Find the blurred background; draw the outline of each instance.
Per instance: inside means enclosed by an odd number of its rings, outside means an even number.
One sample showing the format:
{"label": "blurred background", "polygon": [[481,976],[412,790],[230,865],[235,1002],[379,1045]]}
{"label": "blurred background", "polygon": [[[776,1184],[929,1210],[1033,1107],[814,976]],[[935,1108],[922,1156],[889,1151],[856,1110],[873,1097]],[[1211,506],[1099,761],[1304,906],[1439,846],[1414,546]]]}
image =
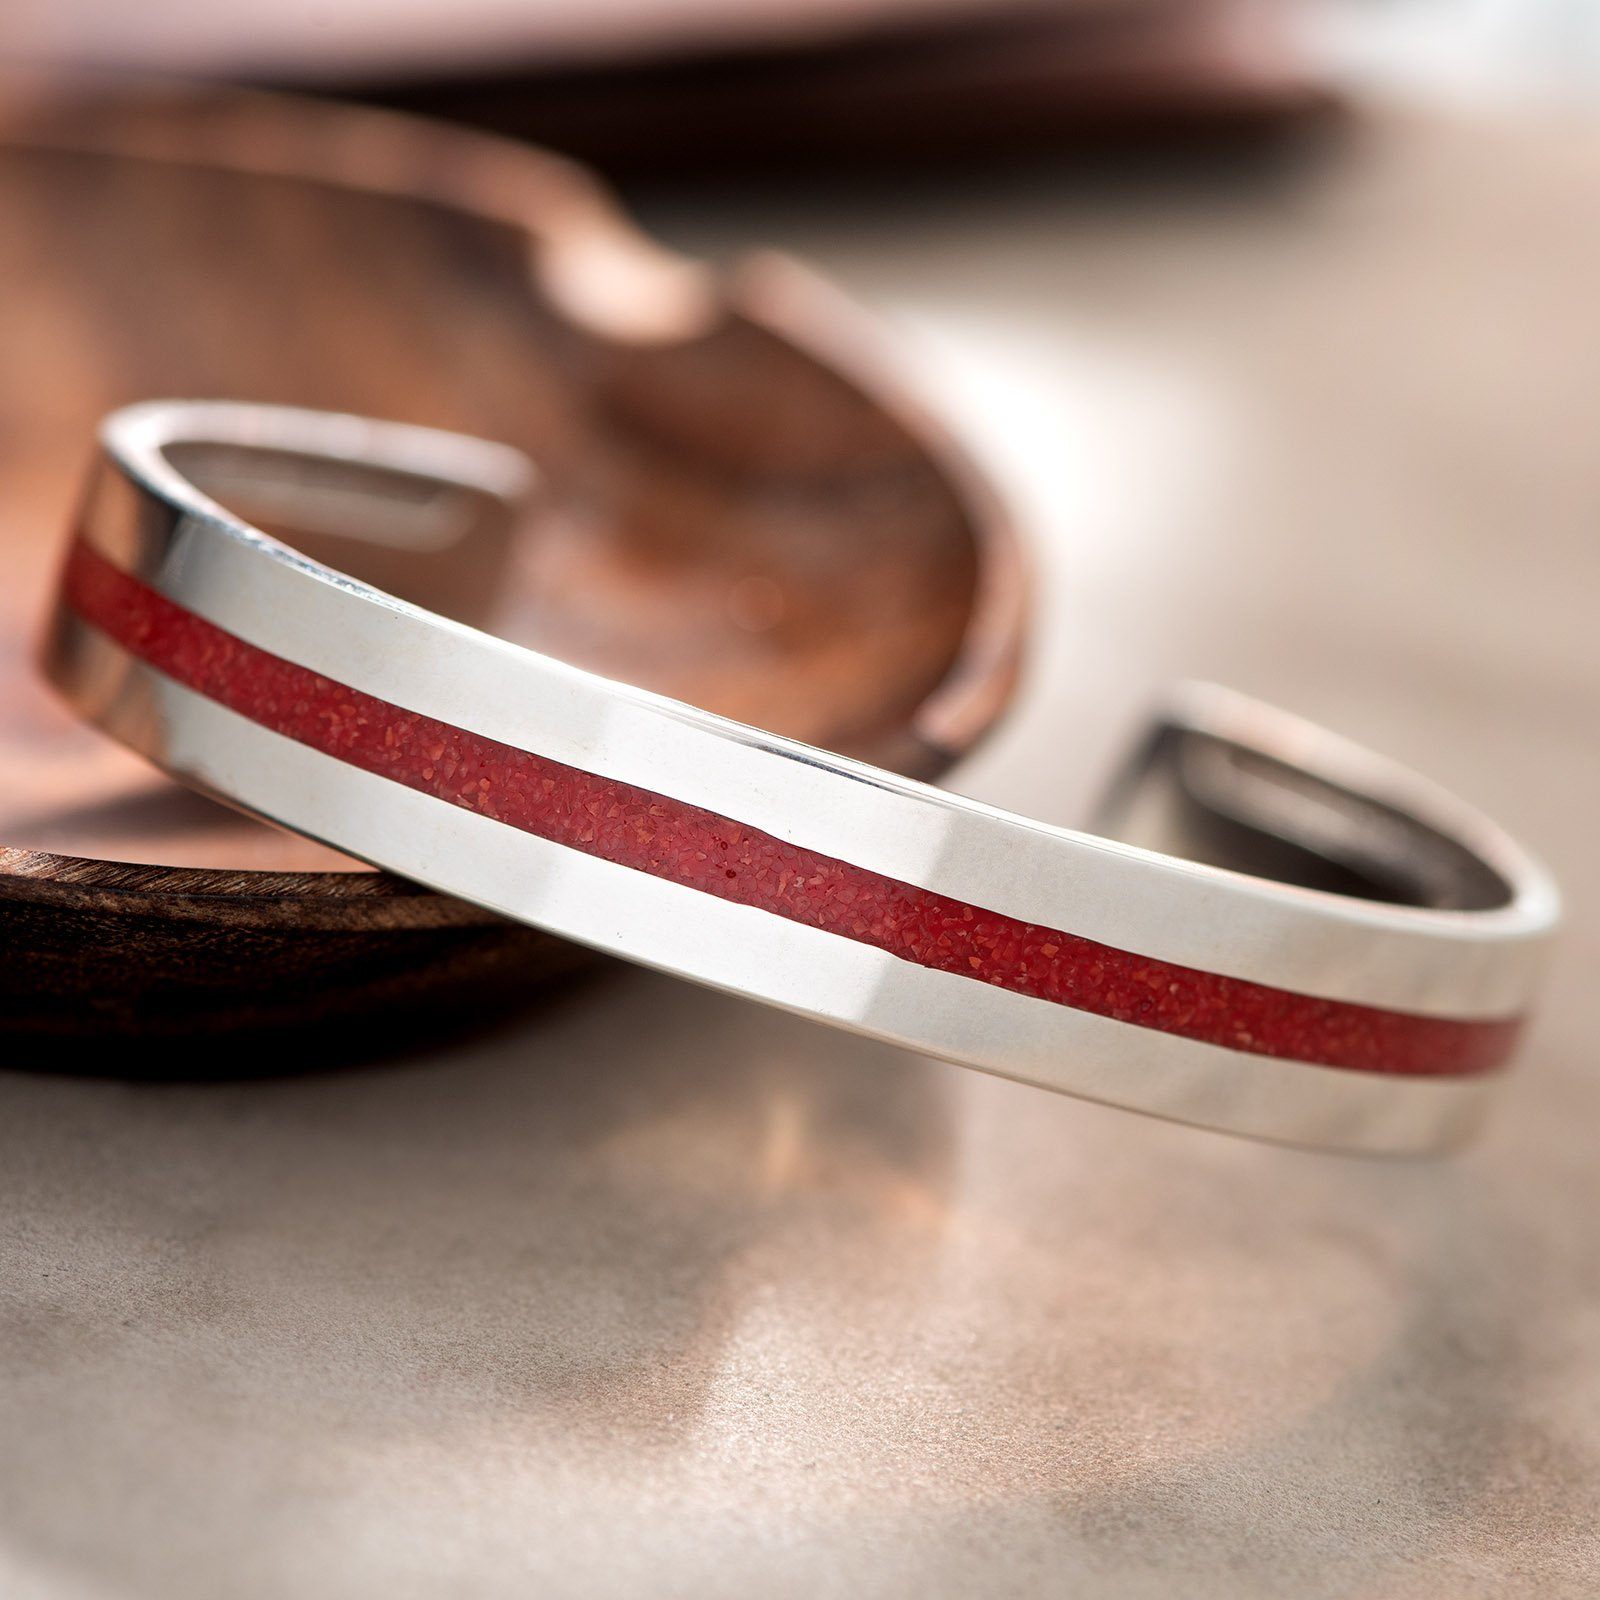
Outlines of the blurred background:
{"label": "blurred background", "polygon": [[[380,1069],[275,1082],[148,1086],[14,1073],[0,1079],[0,1199],[16,1230],[4,1287],[13,1370],[0,1377],[0,1569],[8,1595],[617,1594],[1593,1595],[1600,1586],[1600,1169],[1594,1161],[1600,886],[1600,537],[1600,7],[1588,0],[541,0],[289,0],[269,8],[187,0],[11,0],[0,16],[0,57],[41,83],[63,72],[169,75],[399,109],[553,148],[595,166],[663,245],[719,263],[773,248],[811,262],[870,312],[870,334],[995,483],[1032,566],[1026,669],[1007,716],[951,778],[965,793],[1074,824],[1147,703],[1176,676],[1211,677],[1303,713],[1458,788],[1547,857],[1570,898],[1570,924],[1525,1061],[1479,1147],[1433,1167],[1318,1159],[1171,1128],[900,1055],[642,973],[620,974],[500,1033]],[[56,284],[50,318],[14,318],[0,422],[8,526],[56,524],[87,438],[77,395],[127,380]],[[525,403],[487,303],[493,267],[465,248],[429,259],[458,286],[448,304],[415,303],[415,344],[340,278],[332,323],[383,354],[385,392],[429,416],[435,371],[456,414],[510,416]],[[0,224],[0,297],[54,250],[65,215],[104,221],[98,318],[127,317],[153,282],[114,185],[78,179]],[[293,330],[200,296],[142,328],[139,362],[255,343],[263,369]],[[810,599],[854,637],[879,613],[953,604],[917,565]],[[669,607],[579,620],[633,649],[699,627],[692,585]],[[745,641],[735,677],[753,712],[782,662]],[[239,221],[252,260],[291,260],[304,241]],[[361,220],[322,240],[319,271],[366,255]],[[227,258],[228,226],[193,238],[195,283]],[[384,305],[403,305],[404,251],[384,256]],[[674,561],[693,563],[699,501],[687,501]]]}

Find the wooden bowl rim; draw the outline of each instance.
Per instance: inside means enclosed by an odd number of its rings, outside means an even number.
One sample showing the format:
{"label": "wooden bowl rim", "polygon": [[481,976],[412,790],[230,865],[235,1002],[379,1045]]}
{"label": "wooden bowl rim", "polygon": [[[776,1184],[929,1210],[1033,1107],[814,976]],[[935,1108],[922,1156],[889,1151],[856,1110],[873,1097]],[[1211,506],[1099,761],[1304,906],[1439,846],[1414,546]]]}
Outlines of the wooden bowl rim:
{"label": "wooden bowl rim", "polygon": [[[974,462],[897,376],[881,352],[872,322],[811,271],[771,251],[757,251],[721,272],[673,255],[639,231],[596,175],[552,152],[409,115],[258,91],[146,83],[131,96],[127,84],[82,76],[39,83],[25,74],[22,118],[0,119],[0,148],[37,149],[196,167],[383,193],[514,226],[528,234],[534,271],[544,250],[586,238],[637,257],[642,269],[666,273],[699,290],[685,299],[690,316],[741,317],[761,325],[821,363],[891,417],[917,445],[958,499],[972,535],[978,573],[972,605],[948,669],[906,722],[906,743],[939,772],[966,753],[996,721],[1016,684],[1025,618],[1027,576],[1017,531]],[[498,915],[374,869],[291,871],[163,866],[0,845],[0,893],[9,898],[120,915],[352,930],[457,927],[503,923]],[[139,118],[170,104],[221,110],[232,136],[208,142],[203,153]],[[76,128],[55,115],[84,105],[113,120]],[[0,73],[0,92],[17,80]]]}

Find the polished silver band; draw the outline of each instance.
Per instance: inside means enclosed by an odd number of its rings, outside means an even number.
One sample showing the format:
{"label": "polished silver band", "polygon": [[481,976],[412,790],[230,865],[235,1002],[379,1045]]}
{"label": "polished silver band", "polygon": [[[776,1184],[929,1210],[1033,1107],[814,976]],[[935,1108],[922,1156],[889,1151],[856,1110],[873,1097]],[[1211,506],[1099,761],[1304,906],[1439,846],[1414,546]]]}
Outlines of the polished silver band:
{"label": "polished silver band", "polygon": [[[1339,1148],[1405,1152],[1450,1143],[1469,1127],[1526,1011],[1558,899],[1545,873],[1495,826],[1422,780],[1296,719],[1214,687],[1184,690],[1119,779],[1102,823],[1117,839],[1054,828],[725,720],[518,647],[343,574],[368,570],[392,590],[428,597],[430,564],[492,577],[534,473],[516,452],[449,434],[285,408],[154,402],[111,416],[67,571],[46,669],[84,715],[188,783],[379,866],[609,952],[934,1055],[1052,1089],[1235,1132]],[[336,571],[257,531],[290,527]]]}

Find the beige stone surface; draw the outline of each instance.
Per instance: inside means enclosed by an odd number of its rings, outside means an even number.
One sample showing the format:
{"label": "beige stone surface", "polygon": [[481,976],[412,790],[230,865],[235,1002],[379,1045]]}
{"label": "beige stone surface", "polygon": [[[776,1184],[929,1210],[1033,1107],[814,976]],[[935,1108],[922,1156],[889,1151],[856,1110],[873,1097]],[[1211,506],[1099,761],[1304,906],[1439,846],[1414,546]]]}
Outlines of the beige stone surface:
{"label": "beige stone surface", "polygon": [[1600,843],[1600,132],[1382,119],[1317,160],[1247,173],[1059,180],[661,205],[653,220],[690,244],[769,236],[803,248],[890,315],[1014,491],[1040,542],[1039,651],[1017,716],[960,780],[966,791],[1074,821],[1138,705],[1174,674],[1204,674],[1279,701],[1424,768],[1484,804],[1544,852],[1569,889],[1572,921],[1528,1055],[1480,1145],[1449,1162],[1407,1165],[1305,1155],[1166,1126],[918,1060],[649,975],[619,972],[496,1037],[388,1067],[262,1082],[152,1086],[0,1073],[0,1592],[8,1597],[815,1596],[1587,1596],[1600,1590],[1600,1080]]}

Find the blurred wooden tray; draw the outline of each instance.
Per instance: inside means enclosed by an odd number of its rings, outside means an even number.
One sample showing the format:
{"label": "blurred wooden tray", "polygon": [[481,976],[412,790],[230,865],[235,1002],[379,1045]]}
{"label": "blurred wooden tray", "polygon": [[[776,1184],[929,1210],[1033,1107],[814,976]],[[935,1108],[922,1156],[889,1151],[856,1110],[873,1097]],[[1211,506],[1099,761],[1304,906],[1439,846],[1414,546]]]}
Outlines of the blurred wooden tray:
{"label": "blurred wooden tray", "polygon": [[792,262],[757,256],[721,274],[666,254],[636,232],[582,170],[535,151],[376,113],[228,92],[74,92],[13,79],[0,96],[0,336],[8,371],[0,396],[0,520],[11,579],[0,598],[1,897],[5,901],[0,1003],[11,1035],[85,1044],[133,1034],[173,1040],[159,1064],[177,1070],[212,1059],[203,1042],[226,1032],[237,1042],[316,1022],[316,1040],[340,1052],[482,1013],[586,962],[571,946],[356,865],[185,793],[66,717],[33,675],[32,646],[96,419],[113,405],[152,396],[235,397],[321,406],[450,427],[523,447],[544,467],[551,493],[518,543],[510,582],[488,598],[495,628],[569,659],[765,726],[925,777],[936,775],[988,728],[1010,693],[1019,640],[1023,586],[1012,536],[960,456],[879,371],[856,314]]}
{"label": "blurred wooden tray", "polygon": [[1328,110],[1332,100],[1286,10],[1260,0],[761,0],[597,0],[588,4],[527,4],[520,0],[456,0],[451,6],[396,6],[381,0],[319,0],[317,7],[248,8],[159,0],[134,8],[115,0],[52,0],[0,21],[0,51],[16,59],[199,74],[217,80],[319,90],[434,114],[546,143],[615,173],[760,171],[789,167],[984,161],[1152,139],[1167,143],[1285,131]]}

